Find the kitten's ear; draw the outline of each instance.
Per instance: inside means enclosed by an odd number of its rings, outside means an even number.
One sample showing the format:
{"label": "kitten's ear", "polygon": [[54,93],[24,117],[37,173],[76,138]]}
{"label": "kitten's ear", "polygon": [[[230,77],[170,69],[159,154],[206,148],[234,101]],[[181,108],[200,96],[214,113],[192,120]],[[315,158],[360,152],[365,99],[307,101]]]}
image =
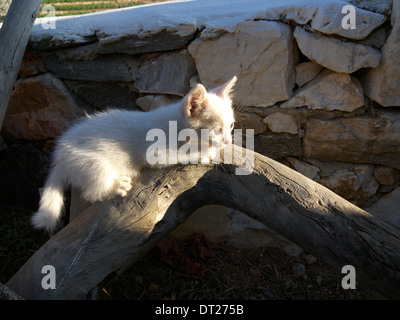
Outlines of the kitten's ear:
{"label": "kitten's ear", "polygon": [[221,98],[225,99],[229,99],[231,98],[230,95],[233,87],[236,83],[237,82],[237,78],[235,75],[232,79],[222,85],[215,88],[210,91],[212,93],[213,93]]}
{"label": "kitten's ear", "polygon": [[195,88],[190,91],[187,97],[185,106],[186,112],[188,117],[196,117],[205,109],[209,102],[207,96],[207,92],[204,86],[200,84],[198,84]]}

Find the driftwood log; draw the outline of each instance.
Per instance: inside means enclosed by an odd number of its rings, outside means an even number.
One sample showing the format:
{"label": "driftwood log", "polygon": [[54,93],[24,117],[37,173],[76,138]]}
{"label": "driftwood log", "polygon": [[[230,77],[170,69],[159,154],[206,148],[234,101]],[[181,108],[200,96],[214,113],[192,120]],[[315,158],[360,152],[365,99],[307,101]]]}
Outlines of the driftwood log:
{"label": "driftwood log", "polygon": [[[400,298],[400,231],[367,213],[324,187],[283,165],[262,155],[254,153],[254,167],[249,166],[250,160],[243,165],[232,164],[176,166],[161,170],[151,169],[145,170],[131,193],[125,198],[116,198],[105,202],[93,204],[55,235],[24,264],[6,285],[25,299],[82,299],[107,276],[131,265],[157,242],[185,220],[198,208],[210,204],[219,204],[242,211],[300,246],[321,260],[340,270],[345,265],[355,266],[357,280],[391,298]],[[56,288],[44,290],[40,283],[45,275],[40,272],[44,265],[53,265],[56,271]],[[235,175],[235,169],[244,166],[253,171],[248,175]],[[235,146],[235,153],[246,150]]]}

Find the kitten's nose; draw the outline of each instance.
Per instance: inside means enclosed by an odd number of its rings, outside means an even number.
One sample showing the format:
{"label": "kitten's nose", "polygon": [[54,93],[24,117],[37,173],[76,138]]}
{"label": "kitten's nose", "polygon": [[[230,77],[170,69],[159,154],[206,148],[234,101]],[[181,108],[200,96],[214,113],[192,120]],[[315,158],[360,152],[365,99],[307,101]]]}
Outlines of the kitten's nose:
{"label": "kitten's nose", "polygon": [[223,141],[225,145],[228,145],[232,143],[232,137],[230,136],[228,137],[224,137]]}

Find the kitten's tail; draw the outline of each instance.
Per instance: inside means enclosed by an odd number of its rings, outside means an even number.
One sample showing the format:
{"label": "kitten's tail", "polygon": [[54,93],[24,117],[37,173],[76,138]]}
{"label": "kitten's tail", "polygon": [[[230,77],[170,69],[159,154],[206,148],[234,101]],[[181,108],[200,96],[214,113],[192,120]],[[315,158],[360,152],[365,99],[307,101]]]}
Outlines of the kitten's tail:
{"label": "kitten's tail", "polygon": [[64,200],[63,194],[65,186],[63,179],[59,175],[57,171],[53,170],[46,182],[45,186],[42,193],[40,203],[39,209],[33,216],[31,220],[32,225],[36,228],[40,229],[44,229],[48,232],[54,231],[62,211]]}

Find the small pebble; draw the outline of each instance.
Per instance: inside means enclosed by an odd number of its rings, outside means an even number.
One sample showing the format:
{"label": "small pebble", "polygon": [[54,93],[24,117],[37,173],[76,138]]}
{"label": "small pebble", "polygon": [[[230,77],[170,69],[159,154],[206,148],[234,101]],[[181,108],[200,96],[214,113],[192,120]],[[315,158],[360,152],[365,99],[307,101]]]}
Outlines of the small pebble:
{"label": "small pebble", "polygon": [[304,257],[306,263],[310,265],[316,263],[317,261],[317,260],[313,255],[309,254]]}
{"label": "small pebble", "polygon": [[306,267],[303,264],[299,263],[295,263],[292,267],[292,272],[296,277],[304,275],[306,271]]}

